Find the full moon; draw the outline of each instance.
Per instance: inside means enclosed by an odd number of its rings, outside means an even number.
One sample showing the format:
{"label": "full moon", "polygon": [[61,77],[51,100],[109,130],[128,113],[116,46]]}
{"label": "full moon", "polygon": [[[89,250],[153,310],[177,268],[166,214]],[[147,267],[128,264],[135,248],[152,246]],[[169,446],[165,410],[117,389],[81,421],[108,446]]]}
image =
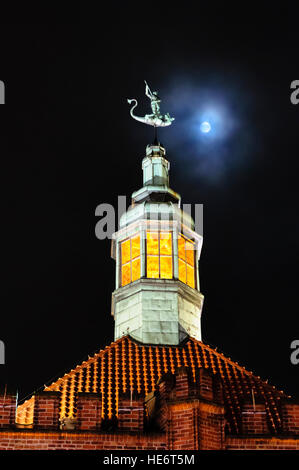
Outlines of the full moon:
{"label": "full moon", "polygon": [[209,122],[205,121],[201,123],[200,128],[201,132],[205,133],[209,133],[211,130],[211,126]]}

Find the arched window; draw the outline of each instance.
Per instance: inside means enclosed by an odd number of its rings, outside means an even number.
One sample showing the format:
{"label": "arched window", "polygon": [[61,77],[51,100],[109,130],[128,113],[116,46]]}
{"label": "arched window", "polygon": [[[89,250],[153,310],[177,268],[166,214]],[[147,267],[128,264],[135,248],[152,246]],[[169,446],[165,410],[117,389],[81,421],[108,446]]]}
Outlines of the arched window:
{"label": "arched window", "polygon": [[140,235],[138,235],[121,242],[121,285],[124,286],[140,278]]}
{"label": "arched window", "polygon": [[155,232],[147,231],[146,248],[146,255],[147,267],[146,274],[147,278],[151,278],[172,279],[173,277],[172,247],[172,232]]}
{"label": "arched window", "polygon": [[179,279],[181,281],[193,288],[195,288],[195,245],[193,241],[187,238],[180,234],[178,241],[178,257]]}

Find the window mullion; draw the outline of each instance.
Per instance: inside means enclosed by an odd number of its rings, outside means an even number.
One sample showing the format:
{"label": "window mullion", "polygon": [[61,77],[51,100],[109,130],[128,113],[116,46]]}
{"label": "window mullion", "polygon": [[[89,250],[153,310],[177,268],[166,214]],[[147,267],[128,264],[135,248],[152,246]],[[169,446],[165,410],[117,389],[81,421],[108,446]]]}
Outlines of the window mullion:
{"label": "window mullion", "polygon": [[141,278],[147,276],[147,232],[143,230],[142,229],[141,234],[140,245],[141,243],[140,250],[140,269],[141,267],[140,276]]}
{"label": "window mullion", "polygon": [[178,247],[178,232],[176,228],[174,228],[174,230],[171,235],[172,237],[172,264],[173,262],[172,269],[172,278],[179,279],[179,274]]}
{"label": "window mullion", "polygon": [[159,278],[161,278],[161,261],[160,246],[160,232],[158,229],[158,252],[159,268]]}
{"label": "window mullion", "polygon": [[132,281],[132,238],[130,238],[130,284]]}
{"label": "window mullion", "polygon": [[122,267],[121,252],[121,244],[119,241],[117,244],[117,267],[118,271],[116,274],[116,288],[120,287],[122,284],[122,275],[121,271]]}
{"label": "window mullion", "polygon": [[185,258],[186,274],[186,283],[188,286],[188,269],[187,254],[187,241],[185,238]]}

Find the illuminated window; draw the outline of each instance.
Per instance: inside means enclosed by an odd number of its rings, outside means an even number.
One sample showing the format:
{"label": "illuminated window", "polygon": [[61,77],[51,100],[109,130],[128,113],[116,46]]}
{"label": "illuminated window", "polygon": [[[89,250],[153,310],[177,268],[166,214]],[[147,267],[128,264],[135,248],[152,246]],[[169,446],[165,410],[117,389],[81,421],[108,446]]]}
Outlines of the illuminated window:
{"label": "illuminated window", "polygon": [[185,238],[181,234],[178,239],[178,256],[179,280],[180,280],[188,285],[193,288],[195,288],[195,249],[194,242]]}
{"label": "illuminated window", "polygon": [[168,232],[147,232],[147,278],[153,278],[172,279],[173,275],[172,260],[172,234]]}
{"label": "illuminated window", "polygon": [[133,237],[126,240],[121,243],[121,285],[124,286],[140,278],[140,235]]}

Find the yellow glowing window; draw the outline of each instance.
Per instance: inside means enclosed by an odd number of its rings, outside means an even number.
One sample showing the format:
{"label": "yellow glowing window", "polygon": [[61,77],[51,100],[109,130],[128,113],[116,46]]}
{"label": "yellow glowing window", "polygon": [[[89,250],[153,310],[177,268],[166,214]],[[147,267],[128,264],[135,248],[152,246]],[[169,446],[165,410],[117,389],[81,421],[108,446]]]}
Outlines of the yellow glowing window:
{"label": "yellow glowing window", "polygon": [[147,232],[147,254],[152,255],[158,255],[159,253],[159,233],[157,232]]}
{"label": "yellow glowing window", "polygon": [[132,262],[132,282],[140,278],[140,257],[135,259]]}
{"label": "yellow glowing window", "polygon": [[184,236],[180,235],[178,239],[178,258],[179,256],[178,262],[179,280],[180,280],[188,285],[193,288],[195,288],[195,246],[194,242],[185,238]]}
{"label": "yellow glowing window", "polygon": [[124,286],[140,278],[140,235],[133,237],[126,240],[121,243],[121,285]]}
{"label": "yellow glowing window", "polygon": [[168,232],[147,232],[147,239],[146,243],[147,255],[147,278],[153,278],[172,279],[173,275],[172,258],[172,234]]}
{"label": "yellow glowing window", "polygon": [[130,238],[122,243],[122,264],[124,264],[130,261],[131,256],[130,251]]}
{"label": "yellow glowing window", "polygon": [[172,254],[172,238],[171,233],[160,232],[160,254],[163,255],[167,255],[171,256]]}

